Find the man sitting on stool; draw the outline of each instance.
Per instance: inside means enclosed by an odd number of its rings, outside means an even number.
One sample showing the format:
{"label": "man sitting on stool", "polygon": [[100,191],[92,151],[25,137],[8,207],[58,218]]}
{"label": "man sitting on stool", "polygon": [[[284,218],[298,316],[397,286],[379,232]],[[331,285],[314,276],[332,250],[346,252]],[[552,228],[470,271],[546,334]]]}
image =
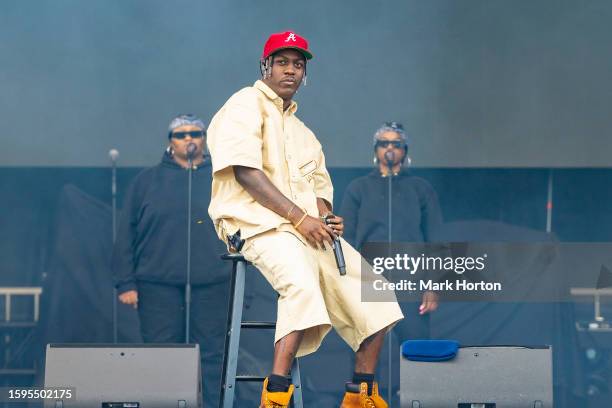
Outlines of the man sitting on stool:
{"label": "man sitting on stool", "polygon": [[[373,380],[376,364],[387,330],[403,317],[397,302],[361,302],[361,256],[348,243],[342,241],[346,265],[346,275],[340,277],[331,246],[334,238],[343,232],[343,219],[332,214],[333,187],[327,170],[321,146],[315,136],[295,115],[297,104],[291,99],[306,78],[306,62],[313,57],[305,39],[293,32],[272,34],[265,45],[261,61],[262,80],[234,94],[214,117],[210,125],[208,142],[213,164],[213,187],[209,212],[220,238],[225,241],[239,231],[245,241],[242,251],[244,258],[256,266],[279,294],[273,368],[263,385],[260,407],[287,407],[293,390],[287,378],[293,359],[316,351],[332,326],[357,354],[353,384],[348,384],[342,407],[388,407],[378,394],[377,385]],[[328,217],[330,226],[323,221],[322,217]]]}

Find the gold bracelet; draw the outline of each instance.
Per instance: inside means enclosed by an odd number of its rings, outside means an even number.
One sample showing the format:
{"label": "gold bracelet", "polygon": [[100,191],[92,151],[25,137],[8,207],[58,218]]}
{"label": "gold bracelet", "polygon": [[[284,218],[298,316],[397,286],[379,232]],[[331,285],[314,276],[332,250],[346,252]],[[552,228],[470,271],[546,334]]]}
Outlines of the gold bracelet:
{"label": "gold bracelet", "polygon": [[306,211],[304,211],[304,213],[302,217],[301,216],[300,220],[293,226],[297,229],[301,223],[305,220],[308,215]]}
{"label": "gold bracelet", "polygon": [[286,218],[289,219],[290,219],[290,216],[293,210],[294,210],[296,206],[294,203],[291,208],[288,210]]}

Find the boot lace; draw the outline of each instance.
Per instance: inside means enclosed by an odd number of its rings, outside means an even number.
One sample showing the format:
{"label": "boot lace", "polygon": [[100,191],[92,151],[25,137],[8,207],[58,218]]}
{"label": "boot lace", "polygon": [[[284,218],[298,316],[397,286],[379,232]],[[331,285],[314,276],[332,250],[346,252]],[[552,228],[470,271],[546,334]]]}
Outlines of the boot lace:
{"label": "boot lace", "polygon": [[267,407],[265,408],[285,408],[288,406],[284,405],[278,404],[274,402],[270,401],[268,401],[265,406]]}
{"label": "boot lace", "polygon": [[374,402],[371,398],[367,397],[363,400],[363,408],[376,408],[376,406]]}

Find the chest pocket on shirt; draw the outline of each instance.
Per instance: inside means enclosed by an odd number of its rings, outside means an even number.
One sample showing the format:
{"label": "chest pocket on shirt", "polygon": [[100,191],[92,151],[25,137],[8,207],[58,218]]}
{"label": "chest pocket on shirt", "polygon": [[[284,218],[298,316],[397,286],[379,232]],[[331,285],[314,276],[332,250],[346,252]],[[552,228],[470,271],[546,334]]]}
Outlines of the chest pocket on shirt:
{"label": "chest pocket on shirt", "polygon": [[314,177],[314,173],[317,168],[317,164],[316,160],[311,160],[299,166],[300,173],[305,180],[309,182],[311,182],[312,181]]}

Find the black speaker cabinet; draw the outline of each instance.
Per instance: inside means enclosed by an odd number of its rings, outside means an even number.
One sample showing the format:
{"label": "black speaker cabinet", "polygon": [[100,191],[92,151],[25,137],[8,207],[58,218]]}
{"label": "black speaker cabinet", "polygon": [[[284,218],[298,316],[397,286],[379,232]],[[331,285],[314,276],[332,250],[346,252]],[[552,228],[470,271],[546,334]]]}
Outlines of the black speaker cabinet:
{"label": "black speaker cabinet", "polygon": [[552,353],[550,347],[490,346],[486,347],[461,347],[457,356],[452,360],[441,362],[420,362],[410,361],[402,357],[400,365],[401,401],[401,408],[552,408],[553,393],[552,380]]}
{"label": "black speaker cabinet", "polygon": [[44,408],[175,408],[200,408],[202,404],[201,394],[200,353],[198,345],[184,344],[145,345],[125,344],[48,344],[46,352],[45,379],[45,388],[70,388],[74,390],[73,398],[45,399]]}

